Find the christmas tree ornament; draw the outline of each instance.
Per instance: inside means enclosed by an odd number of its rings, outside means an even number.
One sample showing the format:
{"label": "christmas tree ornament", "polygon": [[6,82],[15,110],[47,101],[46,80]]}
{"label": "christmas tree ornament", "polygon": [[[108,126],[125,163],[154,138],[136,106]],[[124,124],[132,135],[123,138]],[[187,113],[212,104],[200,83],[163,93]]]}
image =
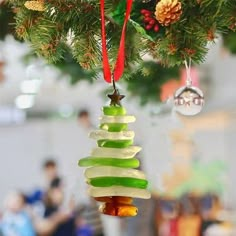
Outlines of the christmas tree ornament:
{"label": "christmas tree ornament", "polygon": [[178,0],[162,0],[157,3],[156,8],[155,14],[156,18],[160,24],[164,26],[168,26],[178,21],[180,18],[182,14],[182,5],[180,1]]}
{"label": "christmas tree ornament", "polygon": [[[204,103],[204,97],[203,93],[198,87],[192,86],[192,81],[190,73],[191,67],[190,65],[188,66],[187,62],[185,61],[186,70],[187,72],[187,76],[186,85],[180,88],[175,92],[174,97],[175,110],[181,114],[184,115],[188,116],[192,116],[197,114],[200,113],[203,107]],[[191,60],[190,63],[188,63],[191,64]]]}
{"label": "christmas tree ornament", "polygon": [[134,198],[141,198],[145,199],[150,198],[150,194],[147,190],[148,182],[143,172],[134,168],[139,168],[139,160],[135,158],[136,154],[142,149],[138,146],[133,146],[134,132],[129,130],[128,129],[128,123],[131,123],[135,121],[135,116],[127,116],[125,108],[121,106],[120,101],[123,97],[118,92],[116,88],[113,94],[108,96],[111,100],[110,106],[103,107],[103,115],[100,119],[100,129],[90,132],[90,138],[97,140],[97,147],[93,149],[90,156],[82,159],[79,161],[79,165],[83,167],[88,167],[85,172],[85,177],[89,186],[89,194],[97,201],[102,203],[99,209],[102,213],[115,216],[136,216],[138,209],[132,203]]}
{"label": "christmas tree ornament", "polygon": [[196,114],[200,113],[204,104],[204,97],[202,92],[199,88],[192,86],[184,86],[186,87],[182,87],[175,92],[175,98],[174,96],[175,104],[175,109],[181,114],[188,116],[196,115]]}
{"label": "christmas tree ornament", "polygon": [[100,119],[100,125],[98,130],[95,130],[90,133],[90,138],[94,139],[97,143],[97,147],[92,150],[90,156],[79,160],[79,166],[88,167],[85,172],[85,177],[89,186],[89,193],[96,201],[101,202],[99,209],[101,213],[114,216],[124,217],[137,215],[138,208],[133,205],[133,198],[141,198],[145,199],[150,198],[150,194],[147,189],[148,182],[143,172],[135,169],[140,165],[139,160],[135,158],[136,154],[142,149],[137,146],[133,146],[134,132],[128,129],[128,124],[135,121],[135,117],[126,114],[126,109],[121,106],[121,101],[125,95],[121,95],[116,87],[115,81],[118,81],[122,75],[124,70],[125,50],[125,37],[126,27],[130,14],[132,6],[132,0],[127,0],[127,6],[125,17],[116,64],[112,74],[111,71],[106,44],[105,17],[105,4],[104,0],[100,0],[102,39],[103,71],[105,81],[109,83],[113,83],[113,93],[107,96],[111,99],[110,106],[103,107],[103,115]]}
{"label": "christmas tree ornament", "polygon": [[26,1],[24,5],[27,9],[35,11],[45,11],[44,0],[38,0],[36,1]]}

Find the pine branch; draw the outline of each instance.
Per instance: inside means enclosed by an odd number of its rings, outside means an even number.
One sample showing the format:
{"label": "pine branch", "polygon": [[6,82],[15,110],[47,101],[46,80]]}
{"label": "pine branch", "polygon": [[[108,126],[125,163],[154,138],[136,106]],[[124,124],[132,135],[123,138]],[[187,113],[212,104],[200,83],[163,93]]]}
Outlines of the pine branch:
{"label": "pine branch", "polygon": [[[128,25],[126,43],[126,65],[128,68],[133,64],[140,63],[141,55],[148,53],[152,55],[164,65],[169,66],[180,65],[185,57],[191,57],[195,63],[202,63],[208,50],[207,46],[209,42],[213,42],[218,33],[225,33],[231,29],[236,29],[236,2],[228,0],[181,0],[183,12],[179,21],[167,27],[161,26],[159,32],[148,31],[144,28],[143,19],[140,11],[145,7],[154,13],[155,9],[156,1],[151,1],[146,4],[140,0],[134,2],[133,12],[131,16],[132,22]],[[95,0],[49,0],[45,1],[45,12],[37,12],[26,9],[24,5],[25,0],[9,0],[16,10],[16,31],[18,36],[23,39],[31,42],[34,49],[38,54],[44,56],[49,62],[56,62],[63,59],[65,44],[69,45],[76,60],[86,69],[93,69],[100,68],[102,63],[101,48],[100,15],[100,8],[99,1]],[[126,5],[126,0],[106,0],[106,9],[105,9],[107,33],[107,44],[110,61],[113,67],[116,60],[120,37]]]}

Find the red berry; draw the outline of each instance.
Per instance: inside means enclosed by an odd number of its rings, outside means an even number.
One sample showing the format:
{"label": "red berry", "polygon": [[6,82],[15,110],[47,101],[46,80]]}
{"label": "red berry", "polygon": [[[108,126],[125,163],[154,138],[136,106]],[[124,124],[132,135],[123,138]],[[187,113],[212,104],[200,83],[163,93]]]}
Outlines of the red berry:
{"label": "red berry", "polygon": [[151,15],[151,12],[147,13],[145,13],[144,16],[147,17]]}
{"label": "red berry", "polygon": [[145,8],[144,10],[143,8],[140,12],[141,14],[145,14],[146,12]]}
{"label": "red berry", "polygon": [[146,30],[150,30],[153,26],[149,24],[150,25],[147,25],[145,26]]}
{"label": "red berry", "polygon": [[140,12],[141,12],[141,14],[149,13],[148,12],[148,10],[144,9],[143,8]]}
{"label": "red berry", "polygon": [[157,22],[153,19],[151,19],[149,22],[150,25],[153,25]]}
{"label": "red berry", "polygon": [[141,9],[141,12],[140,10],[141,14],[150,13],[150,11],[146,9]]}
{"label": "red berry", "polygon": [[149,17],[145,17],[144,20],[144,22],[149,22],[153,19]]}
{"label": "red berry", "polygon": [[157,23],[154,27],[154,31],[157,32],[159,31],[159,25]]}

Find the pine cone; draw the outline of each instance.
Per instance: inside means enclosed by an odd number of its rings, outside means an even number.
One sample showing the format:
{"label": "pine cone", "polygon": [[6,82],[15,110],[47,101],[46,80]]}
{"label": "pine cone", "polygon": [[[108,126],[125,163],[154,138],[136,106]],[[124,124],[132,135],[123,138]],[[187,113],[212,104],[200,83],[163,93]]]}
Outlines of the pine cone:
{"label": "pine cone", "polygon": [[39,0],[35,1],[26,1],[24,5],[27,9],[35,11],[45,11],[44,2],[43,0]]}
{"label": "pine cone", "polygon": [[155,15],[160,24],[164,26],[168,26],[178,21],[179,20],[182,13],[182,6],[180,1],[178,0],[161,0],[161,1],[157,3],[156,8]]}

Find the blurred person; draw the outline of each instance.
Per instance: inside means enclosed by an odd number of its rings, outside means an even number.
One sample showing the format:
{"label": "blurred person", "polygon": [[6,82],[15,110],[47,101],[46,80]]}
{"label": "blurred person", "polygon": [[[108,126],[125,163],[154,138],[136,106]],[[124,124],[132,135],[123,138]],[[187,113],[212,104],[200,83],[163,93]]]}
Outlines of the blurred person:
{"label": "blurred person", "polygon": [[73,215],[73,207],[65,209],[62,208],[62,206],[64,198],[63,186],[60,178],[57,177],[52,181],[49,189],[46,194],[45,199],[45,210],[44,217],[50,221],[55,224],[54,231],[49,235],[54,236],[74,236],[75,234],[75,221]]}
{"label": "blurred person", "polygon": [[[79,222],[83,225],[82,229],[77,232],[82,232],[84,227],[90,226],[92,230],[93,234],[91,235],[96,236],[104,236],[104,229],[101,217],[101,215],[98,210],[98,207],[95,200],[93,198],[89,198],[89,201],[86,201],[86,204],[80,205],[78,211],[83,215],[79,218],[77,223]],[[90,131],[90,130],[94,128],[94,126],[92,123],[90,114],[88,110],[86,109],[81,109],[78,113],[78,124],[83,128],[86,133]],[[85,189],[88,186],[84,186]]]}
{"label": "blurred person", "polygon": [[56,179],[60,177],[58,169],[58,165],[56,161],[53,159],[48,159],[44,162],[43,166],[43,170],[46,182],[46,188],[50,187],[51,183]]}
{"label": "blurred person", "polygon": [[91,226],[91,224],[90,226],[84,217],[83,218],[83,214],[80,210],[79,213],[78,211],[75,217],[76,231],[75,235],[78,236],[92,236],[96,235]]}
{"label": "blurred person", "polygon": [[83,109],[79,111],[78,114],[78,121],[81,126],[86,129],[90,129],[94,127],[91,121],[90,114],[88,110],[84,109]]}
{"label": "blurred person", "polygon": [[[134,198],[133,201],[133,205],[134,205],[138,208],[138,212],[137,216],[128,218],[125,219],[121,222],[124,233],[124,235],[131,236],[141,236],[145,235],[152,236],[156,236],[156,225],[155,218],[156,200],[153,194],[152,194],[150,199],[144,199]],[[143,164],[140,160],[140,164],[137,169],[141,171],[143,170]],[[137,144],[137,146],[142,146],[138,144]]]}
{"label": "blurred person", "polygon": [[55,178],[51,183],[50,187],[46,194],[44,201],[45,205],[45,208],[44,217],[47,217],[46,218],[58,210],[62,203],[64,198],[62,183],[60,178]]}
{"label": "blurred person", "polygon": [[44,187],[34,189],[34,191],[30,194],[26,195],[26,202],[32,207],[33,213],[35,216],[36,217],[43,217],[45,209],[44,202],[44,200],[45,194],[50,187],[51,183],[56,179],[59,179],[58,166],[55,160],[51,158],[50,158],[46,160],[45,160],[42,167],[43,171],[43,174],[45,179],[45,183]]}
{"label": "blurred person", "polygon": [[85,223],[91,227],[93,234],[93,236],[104,236],[104,229],[102,221],[100,212],[98,211],[98,207],[96,201],[92,198],[91,197],[89,203],[80,206],[79,213],[80,211],[81,217],[85,220],[80,223]]}
{"label": "blurred person", "polygon": [[59,178],[58,169],[58,167],[56,161],[52,159],[47,159],[43,164],[43,172],[45,179],[45,183],[46,181],[44,188],[39,188],[34,190],[33,193],[30,194],[26,196],[26,199],[29,204],[33,204],[39,201],[43,200],[44,195],[47,190],[50,186],[52,181],[57,178]]}
{"label": "blurred person", "polygon": [[165,198],[161,198],[158,202],[158,211],[159,215],[158,220],[160,222],[157,222],[158,224],[159,236],[179,236],[178,233],[178,211],[179,209],[177,201],[174,199]]}
{"label": "blurred person", "polygon": [[181,236],[199,236],[200,234],[201,222],[201,218],[198,213],[191,201],[192,200],[188,197],[190,196],[184,196],[181,200],[182,211],[180,216],[178,220],[178,235]]}
{"label": "blurred person", "polygon": [[123,234],[121,235],[130,236],[155,236],[157,235],[154,214],[155,216],[155,200],[152,196],[150,199],[134,199],[133,204],[134,205],[138,208],[138,212],[137,216],[128,218],[122,219],[122,226]]}
{"label": "blurred person", "polygon": [[220,210],[220,205],[218,197],[210,194],[208,194],[206,195],[201,197],[200,200],[200,211],[202,218],[202,222],[200,232],[200,236],[203,236],[210,226],[211,227],[212,225],[216,226],[217,224],[221,224],[222,222],[217,219],[217,215],[219,210]]}
{"label": "blurred person", "polygon": [[32,222],[29,215],[26,210],[25,199],[23,195],[24,194],[18,193],[16,192],[11,194],[6,198],[5,207],[6,208],[4,213],[2,219],[0,226],[2,233],[5,236],[34,236],[36,235],[33,226]]}

